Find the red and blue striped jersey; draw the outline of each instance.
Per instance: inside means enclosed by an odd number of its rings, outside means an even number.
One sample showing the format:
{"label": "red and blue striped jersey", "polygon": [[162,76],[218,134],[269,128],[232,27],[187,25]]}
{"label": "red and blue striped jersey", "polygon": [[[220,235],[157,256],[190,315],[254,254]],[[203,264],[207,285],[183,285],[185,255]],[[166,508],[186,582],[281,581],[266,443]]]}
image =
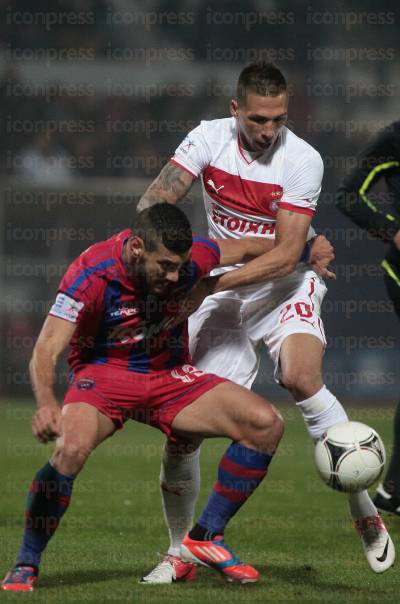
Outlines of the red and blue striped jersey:
{"label": "red and blue striped jersey", "polygon": [[167,300],[153,295],[143,295],[135,278],[128,275],[122,257],[123,245],[132,234],[129,228],[106,240],[95,244],[81,254],[69,267],[60,284],[56,300],[50,311],[51,315],[78,324],[71,342],[71,349],[68,361],[72,371],[85,364],[103,364],[142,373],[146,373],[174,367],[184,362],[189,362],[187,321],[169,329],[164,328],[165,321],[179,314],[179,304],[196,282],[219,264],[220,252],[218,243],[206,237],[193,236],[191,260],[182,268],[179,279]]}

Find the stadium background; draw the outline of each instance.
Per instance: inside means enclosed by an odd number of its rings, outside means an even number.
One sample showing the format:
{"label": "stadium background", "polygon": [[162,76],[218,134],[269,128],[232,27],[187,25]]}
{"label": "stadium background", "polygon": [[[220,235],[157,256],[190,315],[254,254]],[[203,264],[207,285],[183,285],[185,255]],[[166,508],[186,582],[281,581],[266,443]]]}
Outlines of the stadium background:
{"label": "stadium background", "polygon": [[[357,153],[377,130],[398,116],[398,88],[396,84],[398,20],[392,3],[352,2],[350,8],[330,2],[319,2],[317,8],[305,3],[252,0],[248,2],[225,1],[212,6],[207,2],[113,1],[39,2],[21,1],[13,3],[1,2],[2,44],[0,57],[2,121],[1,154],[2,196],[0,211],[2,228],[1,313],[2,393],[7,396],[29,395],[27,362],[40,325],[67,263],[87,246],[129,224],[136,203],[150,179],[154,177],[187,132],[201,120],[226,116],[239,71],[250,60],[264,59],[276,62],[286,74],[291,90],[288,125],[318,149],[325,160],[325,176],[315,224],[336,247],[337,283],[330,283],[323,314],[329,341],[325,365],[326,382],[342,396],[361,401],[390,401],[400,389],[396,353],[398,328],[385,292],[379,263],[383,246],[356,228],[334,208],[335,191],[344,173],[355,165]],[[204,213],[198,184],[184,205],[198,230],[204,230]],[[270,362],[266,359],[256,387],[271,393],[272,380]],[[285,393],[273,386],[274,396],[285,398]],[[60,385],[65,385],[65,372],[61,372]]]}
{"label": "stadium background", "polygon": [[[392,411],[399,392],[398,325],[388,302],[379,265],[384,245],[368,238],[334,208],[335,192],[344,173],[355,165],[357,153],[378,129],[398,117],[398,15],[393,1],[309,2],[254,0],[243,2],[92,0],[0,2],[1,178],[0,224],[2,228],[0,286],[1,345],[0,466],[2,489],[0,512],[2,573],[11,565],[20,538],[24,501],[31,478],[52,450],[35,442],[29,430],[33,406],[27,371],[28,358],[65,266],[84,248],[129,224],[138,198],[185,135],[200,120],[226,116],[239,71],[249,61],[266,58],[279,64],[291,86],[290,127],[321,151],[325,164],[325,177],[315,224],[335,244],[337,281],[330,284],[323,312],[329,343],[325,361],[325,378],[331,389],[352,405],[351,417],[373,424],[390,444]],[[103,445],[89,462],[75,488],[72,508],[46,554],[39,589],[32,600],[51,602],[125,601],[202,602],[217,595],[220,601],[243,602],[243,590],[227,589],[215,575],[202,569],[198,583],[145,593],[136,580],[153,566],[166,541],[158,493],[158,474],[162,435],[136,423]],[[312,445],[292,405],[283,406],[287,433],[267,480],[229,529],[230,541],[242,557],[257,565],[265,579],[251,591],[251,601],[395,602],[398,596],[397,572],[377,578],[367,569],[340,494],[332,494],[316,477],[312,465]],[[226,445],[220,439],[203,446],[201,507],[215,473],[215,463]],[[290,401],[284,391],[274,384],[267,357],[255,387],[274,400]],[[205,228],[199,185],[195,186],[184,205],[198,231]],[[67,383],[64,366],[56,377],[60,394]],[[385,205],[385,190],[376,192]],[[396,519],[391,524],[396,542]]]}

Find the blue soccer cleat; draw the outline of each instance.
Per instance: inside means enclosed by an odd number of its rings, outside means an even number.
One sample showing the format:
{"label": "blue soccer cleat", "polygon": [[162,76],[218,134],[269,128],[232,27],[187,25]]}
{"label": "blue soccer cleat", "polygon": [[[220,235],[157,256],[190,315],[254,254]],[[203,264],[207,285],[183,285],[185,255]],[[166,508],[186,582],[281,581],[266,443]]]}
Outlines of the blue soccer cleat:
{"label": "blue soccer cleat", "polygon": [[38,577],[38,571],[35,567],[27,565],[21,565],[14,568],[7,574],[1,584],[1,590],[10,591],[24,591],[29,592],[33,591]]}

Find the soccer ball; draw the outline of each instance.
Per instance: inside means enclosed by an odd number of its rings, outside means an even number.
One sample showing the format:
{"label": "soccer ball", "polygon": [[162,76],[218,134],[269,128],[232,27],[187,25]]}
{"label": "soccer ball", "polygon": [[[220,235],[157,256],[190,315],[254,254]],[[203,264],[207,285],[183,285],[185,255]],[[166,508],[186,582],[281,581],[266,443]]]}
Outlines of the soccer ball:
{"label": "soccer ball", "polygon": [[381,475],[384,468],[386,457],[384,445],[378,433],[372,428],[362,423],[354,421],[350,421],[337,424],[328,429],[321,440],[317,442],[315,449],[315,462],[317,470],[323,481],[333,489],[349,493],[361,491],[371,486]]}

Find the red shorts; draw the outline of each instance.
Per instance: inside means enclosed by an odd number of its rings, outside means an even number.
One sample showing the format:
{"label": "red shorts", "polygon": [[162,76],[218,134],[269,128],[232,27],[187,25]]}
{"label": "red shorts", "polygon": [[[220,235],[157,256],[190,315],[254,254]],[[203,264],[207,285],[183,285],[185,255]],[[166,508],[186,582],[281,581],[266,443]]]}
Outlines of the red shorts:
{"label": "red shorts", "polygon": [[76,370],[71,381],[71,385],[64,398],[63,405],[79,402],[83,402],[94,406],[104,415],[112,420],[118,430],[129,418],[156,427],[171,438],[171,425],[175,417],[182,409],[195,401],[203,394],[226,380],[213,374],[203,372],[187,364],[170,369],[147,374],[143,374],[101,365],[87,365]]}

